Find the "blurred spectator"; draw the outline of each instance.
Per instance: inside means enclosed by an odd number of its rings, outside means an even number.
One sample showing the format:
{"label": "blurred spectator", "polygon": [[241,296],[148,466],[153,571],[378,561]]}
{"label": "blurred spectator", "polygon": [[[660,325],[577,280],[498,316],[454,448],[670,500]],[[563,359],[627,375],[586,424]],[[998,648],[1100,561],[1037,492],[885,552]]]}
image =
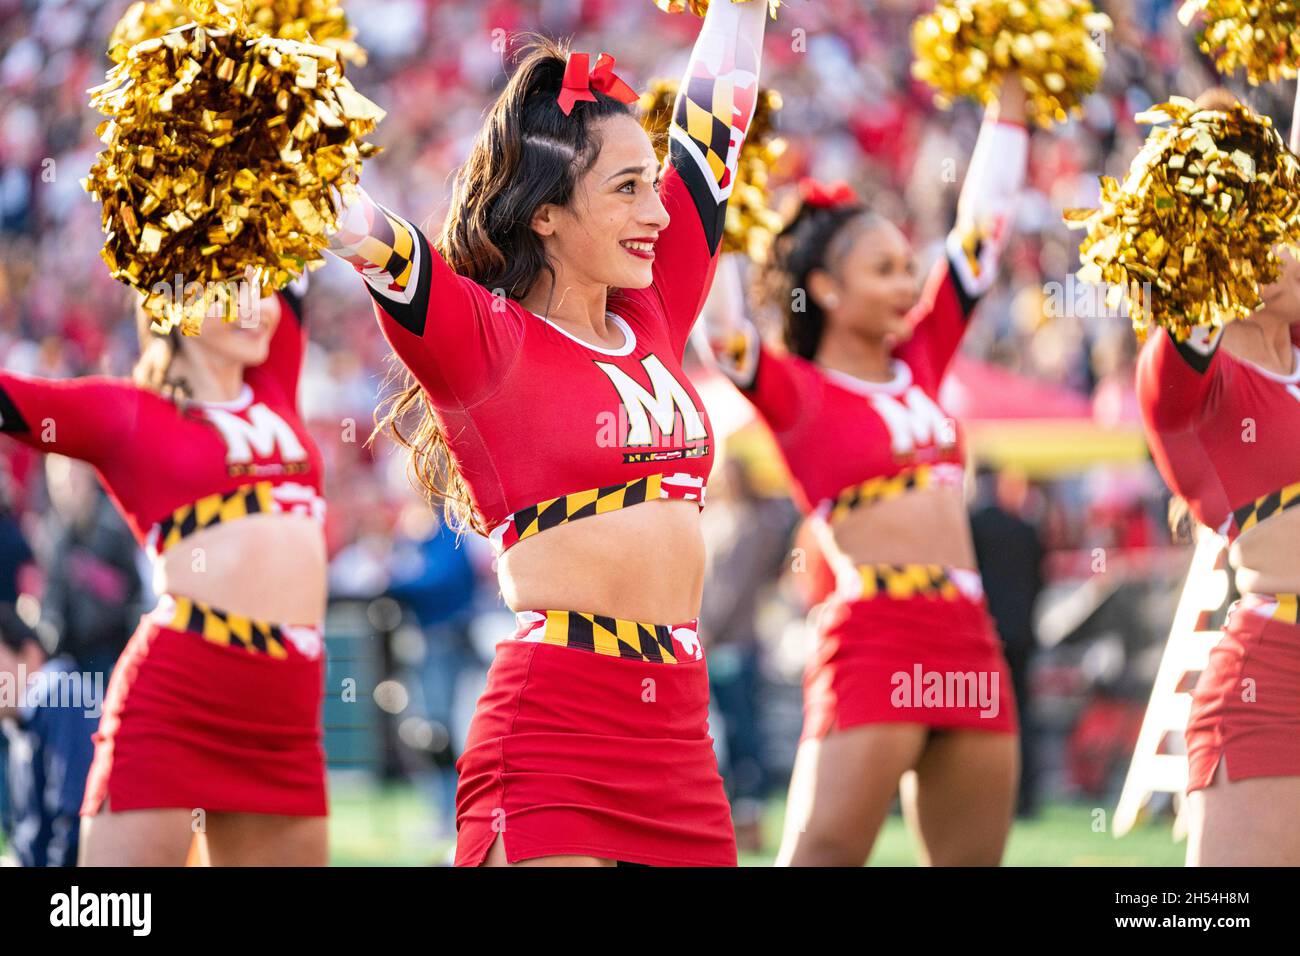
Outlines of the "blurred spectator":
{"label": "blurred spectator", "polygon": [[[34,555],[16,520],[10,502],[8,475],[0,475],[0,681],[10,680],[10,687],[17,691],[17,674],[19,662],[27,659],[39,666],[38,645],[33,631],[19,616],[17,606],[20,589],[20,573],[34,561]],[[0,732],[0,832],[9,834],[12,830],[7,781],[8,746],[6,736]],[[9,704],[0,699],[0,719]],[[0,684],[0,698],[6,693]]]}
{"label": "blurred spectator", "polygon": [[761,665],[758,619],[761,602],[784,568],[798,514],[788,498],[758,496],[743,461],[729,456],[715,471],[709,487],[709,502],[702,519],[708,562],[700,619],[701,637],[705,644],[713,707],[721,714],[723,729],[721,769],[732,805],[738,845],[744,851],[761,851],[760,816],[770,788],[764,762],[759,703]]}
{"label": "blurred spectator", "polygon": [[997,473],[986,471],[980,477],[982,497],[971,519],[977,562],[981,570],[989,609],[1003,642],[1020,719],[1021,768],[1018,815],[1031,816],[1037,811],[1037,744],[1031,676],[1037,641],[1034,630],[1034,606],[1043,587],[1044,551],[1036,528],[1025,518],[1029,487],[1024,475],[1011,468]]}
{"label": "blurred spectator", "polygon": [[90,467],[59,456],[49,456],[46,470],[54,512],[54,545],[41,620],[54,637],[52,655],[35,670],[29,668],[31,686],[13,721],[5,722],[9,746],[9,791],[13,812],[12,850],[23,866],[73,866],[76,862],[79,832],[79,812],[94,748],[92,738],[101,714],[109,673],[139,618],[141,585],[136,565],[137,548],[131,534],[103,494]]}
{"label": "blurred spectator", "polygon": [[455,534],[442,525],[422,501],[405,509],[392,545],[388,595],[412,610],[425,640],[419,670],[423,726],[417,735],[405,734],[407,742],[425,749],[434,762],[436,776],[434,784],[440,824],[450,836],[455,815],[455,762],[459,755],[461,739],[453,728],[453,713],[457,687],[462,674],[475,660],[468,633],[476,595],[475,572],[465,548],[459,545]]}
{"label": "blurred spectator", "polygon": [[41,607],[41,621],[56,637],[52,655],[72,658],[88,670],[110,672],[140,618],[143,589],[138,564],[139,549],[125,523],[101,489],[91,467],[59,456],[50,456],[47,463],[54,522],[53,547],[47,566],[47,585]]}

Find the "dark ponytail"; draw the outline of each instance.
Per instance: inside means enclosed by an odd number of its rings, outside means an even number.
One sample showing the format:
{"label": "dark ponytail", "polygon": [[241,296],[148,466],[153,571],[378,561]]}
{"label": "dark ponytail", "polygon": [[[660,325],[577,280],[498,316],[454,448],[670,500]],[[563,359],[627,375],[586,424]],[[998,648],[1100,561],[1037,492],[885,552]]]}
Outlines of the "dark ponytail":
{"label": "dark ponytail", "polygon": [[[634,116],[634,106],[597,91],[595,102],[582,101],[566,116],[558,103],[568,58],[566,47],[542,36],[529,36],[520,53],[520,63],[491,109],[466,162],[456,173],[450,210],[435,246],[452,270],[516,301],[526,295],[544,272],[556,279],[541,238],[532,228],[533,216],[542,205],[569,206],[582,176],[595,164],[601,145],[595,125],[610,116]],[[442,499],[450,527],[487,533],[453,460],[431,402],[412,375],[405,372],[399,392],[386,400],[377,413],[377,427],[410,451],[415,479],[431,503]],[[420,415],[415,428],[408,432],[402,426],[408,414]]]}
{"label": "dark ponytail", "polygon": [[132,371],[132,379],[136,385],[168,399],[184,410],[191,398],[188,382],[173,373],[173,364],[181,348],[182,334],[178,326],[165,335],[152,330],[153,319],[139,302],[136,307],[137,332],[140,345],[140,355]]}
{"label": "dark ponytail", "polygon": [[819,349],[825,329],[826,315],[809,290],[810,276],[817,270],[830,271],[845,251],[845,237],[858,234],[858,229],[849,229],[850,224],[859,223],[865,228],[879,221],[860,201],[828,206],[802,201],[794,215],[774,240],[768,260],[758,280],[764,299],[783,316],[783,336],[788,352],[812,361]]}

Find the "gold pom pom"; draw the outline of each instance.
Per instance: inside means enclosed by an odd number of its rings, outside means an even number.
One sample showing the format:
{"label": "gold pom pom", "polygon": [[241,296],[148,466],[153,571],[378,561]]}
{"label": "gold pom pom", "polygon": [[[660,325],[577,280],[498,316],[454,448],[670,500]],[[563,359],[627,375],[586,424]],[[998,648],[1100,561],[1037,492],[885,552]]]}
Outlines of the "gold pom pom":
{"label": "gold pom pom", "polygon": [[131,5],[117,23],[110,37],[108,52],[109,58],[115,63],[121,63],[130,48],[141,41],[161,36],[171,30],[195,19],[187,4],[181,0],[151,0],[151,2],[136,2]]}
{"label": "gold pom pom", "polygon": [[335,49],[301,41],[249,35],[240,21],[226,20],[221,28],[205,19],[133,45],[92,94],[91,104],[108,118],[96,131],[104,145],[82,185],[101,202],[106,243],[101,253],[113,276],[141,292],[161,332],[179,325],[186,334],[197,334],[215,300],[229,319],[236,308],[228,292],[249,279],[276,289],[321,261],[326,231],[337,224],[338,202],[334,192],[356,183],[362,159],[379,151],[362,140],[385,114],[350,85]]}
{"label": "gold pom pom", "polygon": [[934,11],[915,20],[911,35],[915,56],[912,75],[936,89],[935,102],[946,109],[956,97],[971,96],[984,103],[993,99],[998,75],[1013,69],[1020,74],[1028,95],[1027,108],[1030,116],[1044,127],[1067,120],[1071,112],[1078,112],[1083,98],[1097,88],[1104,65],[1104,33],[1113,27],[1109,17],[1096,12],[1090,0],[940,0]]}
{"label": "gold pom pom", "polygon": [[[656,6],[665,12],[675,14],[688,11],[699,17],[704,17],[707,12],[710,0],[654,0]],[[775,18],[783,0],[768,0],[771,17]],[[730,0],[734,3],[752,2],[750,0]]]}
{"label": "gold pom pom", "polygon": [[1216,69],[1229,76],[1244,67],[1249,84],[1272,83],[1284,78],[1295,79],[1300,61],[1300,3],[1295,0],[1185,0],[1179,11],[1179,18],[1184,26],[1189,26],[1198,13],[1204,15],[1205,27],[1200,39],[1200,48],[1215,59]]}
{"label": "gold pom pom", "polygon": [[348,62],[363,66],[366,61],[365,51],[354,40],[355,34],[341,5],[330,0],[151,0],[132,4],[114,29],[109,42],[109,55],[113,62],[121,62],[132,45],[158,36],[190,22],[207,22],[217,25],[226,17],[240,20],[252,36],[268,35],[281,38],[315,42],[332,48]]}
{"label": "gold pom pom", "polygon": [[638,106],[642,113],[642,123],[661,158],[666,154],[675,103],[679,87],[678,81],[660,78],[652,79],[645,93],[640,96]]}
{"label": "gold pom pom", "polygon": [[1107,305],[1114,309],[1126,298],[1138,338],[1144,339],[1152,326],[1163,326],[1183,340],[1195,326],[1216,326],[1251,315],[1261,304],[1260,287],[1278,280],[1280,264],[1275,250],[1279,245],[1300,252],[1300,161],[1288,150],[1270,121],[1239,104],[1227,110],[1200,109],[1191,100],[1176,98],[1136,117],[1140,123],[1170,123],[1152,130],[1123,183],[1103,176],[1101,209],[1066,211],[1067,225],[1088,231],[1081,248],[1080,280],[1111,285]]}
{"label": "gold pom pom", "polygon": [[[779,92],[760,89],[753,118],[739,157],[735,184],[728,204],[721,252],[741,252],[760,262],[765,257],[774,237],[783,227],[782,217],[770,207],[770,171],[786,150],[787,144],[774,130],[774,114],[783,107]],[[671,80],[656,79],[642,96],[639,105],[643,114],[642,122],[662,157],[667,152],[670,127],[679,84]]]}

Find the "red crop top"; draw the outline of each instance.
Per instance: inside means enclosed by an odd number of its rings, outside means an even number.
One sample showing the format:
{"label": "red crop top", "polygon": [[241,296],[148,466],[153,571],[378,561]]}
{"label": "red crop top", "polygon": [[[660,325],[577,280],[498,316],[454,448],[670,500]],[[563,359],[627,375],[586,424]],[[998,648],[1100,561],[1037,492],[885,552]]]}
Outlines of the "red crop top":
{"label": "red crop top", "polygon": [[297,296],[281,292],[281,317],[264,364],[246,370],[243,394],[233,402],[192,403],[183,411],[166,398],[121,379],[90,377],[54,381],[0,371],[0,430],[40,451],[65,455],[91,463],[139,542],[156,556],[198,529],[263,511],[304,513],[323,520],[322,459],[298,413],[296,396],[304,351],[304,331]]}
{"label": "red crop top", "polygon": [[[1165,331],[1150,337],[1138,360],[1138,392],[1152,458],[1171,489],[1186,500],[1194,517],[1231,540],[1261,521],[1300,502],[1300,376],[1300,347],[1296,351],[1296,371],[1290,376],[1275,375],[1218,347],[1222,336],[1202,330],[1182,344]],[[1292,341],[1300,345],[1300,326],[1292,326]]]}
{"label": "red crop top", "polygon": [[671,221],[657,236],[651,286],[638,290],[609,290],[608,319],[622,334],[622,344],[610,349],[586,344],[512,300],[456,273],[413,225],[361,194],[350,198],[329,248],[364,276],[386,339],[429,396],[459,472],[498,550],[566,522],[659,498],[682,498],[703,504],[705,483],[713,461],[714,441],[708,415],[681,365],[685,345],[713,277],[740,151],[756,107],[766,9],[760,4],[711,4],[674,107],[669,159],[659,191]]}
{"label": "red crop top", "polygon": [[737,381],[773,432],[793,480],[795,501],[805,513],[816,513],[833,522],[853,508],[933,484],[962,484],[964,451],[960,426],[938,406],[938,388],[964,333],[976,300],[965,292],[947,259],[937,264],[913,313],[913,336],[894,351],[894,378],[888,383],[867,382],[758,343],[753,327],[749,327],[758,359],[748,379]]}
{"label": "red crop top", "polygon": [[652,498],[683,498],[703,503],[705,485],[713,460],[713,436],[707,412],[681,366],[683,350],[717,261],[682,177],[670,170],[660,192],[673,220],[656,241],[653,285],[646,289],[613,291],[608,300],[609,320],[623,333],[623,345],[610,350],[586,344],[518,304],[452,271],[415,227],[381,207],[380,214],[393,220],[392,241],[399,241],[405,229],[416,238],[410,264],[415,281],[400,301],[369,285],[383,334],[434,402],[450,450],[498,549],[574,518],[611,511]]}

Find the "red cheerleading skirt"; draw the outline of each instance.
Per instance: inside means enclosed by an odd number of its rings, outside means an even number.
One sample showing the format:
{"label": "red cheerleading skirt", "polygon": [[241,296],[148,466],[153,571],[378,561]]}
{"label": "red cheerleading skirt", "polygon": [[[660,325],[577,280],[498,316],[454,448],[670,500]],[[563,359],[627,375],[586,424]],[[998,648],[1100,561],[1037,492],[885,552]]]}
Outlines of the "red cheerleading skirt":
{"label": "red cheerleading skirt", "polygon": [[[737,853],[731,817],[708,727],[709,681],[692,625],[656,628],[672,663],[618,655],[628,644],[591,642],[593,616],[554,612],[523,612],[515,639],[499,642],[458,766],[456,866],[481,866],[499,835],[509,862],[555,855],[587,856],[648,865],[736,866]],[[598,632],[602,623],[620,631],[637,625],[607,618],[593,618]],[[585,636],[559,634],[570,617],[585,630]]]}
{"label": "red cheerleading skirt", "polygon": [[1211,650],[1209,663],[1202,672],[1193,691],[1191,709],[1185,737],[1189,761],[1188,793],[1210,786],[1221,760],[1230,782],[1251,778],[1300,776],[1300,626],[1296,622],[1296,596],[1247,595],[1230,609],[1220,642]]}
{"label": "red cheerleading skirt", "polygon": [[318,628],[290,628],[296,639],[272,640],[272,653],[249,649],[229,637],[229,623],[241,620],[204,607],[187,630],[162,623],[172,615],[155,613],[145,616],[118,661],[110,679],[81,811],[82,816],[95,816],[107,800],[111,812],[165,808],[294,816],[327,815],[325,761],[322,743],[323,655]]}
{"label": "red cheerleading skirt", "polygon": [[879,723],[915,723],[938,729],[963,729],[1005,733],[1017,733],[1018,721],[1010,673],[995,629],[977,583],[972,592],[945,596],[921,594],[900,598],[881,593],[861,599],[834,598],[821,608],[816,649],[804,676],[804,725],[801,739],[819,739],[836,730]]}

